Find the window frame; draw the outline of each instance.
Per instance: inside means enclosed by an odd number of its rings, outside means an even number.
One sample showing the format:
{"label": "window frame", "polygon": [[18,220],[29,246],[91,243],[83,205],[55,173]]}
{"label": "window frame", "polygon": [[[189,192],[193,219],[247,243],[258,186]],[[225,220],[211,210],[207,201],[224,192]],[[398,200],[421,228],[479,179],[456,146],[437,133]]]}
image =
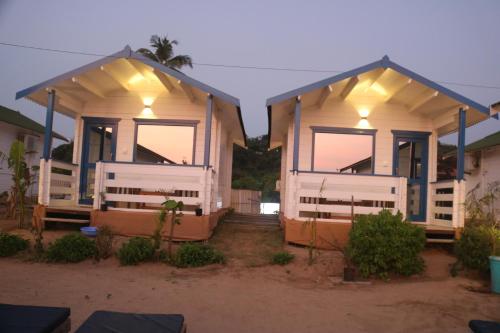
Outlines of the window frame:
{"label": "window frame", "polygon": [[315,137],[317,133],[337,134],[356,135],[365,135],[372,136],[372,148],[371,173],[349,173],[349,175],[375,175],[375,165],[376,137],[377,129],[364,129],[352,128],[336,127],[314,126],[310,126],[312,133],[312,140],[311,163],[311,172],[315,172],[337,174],[345,174],[340,172],[332,171],[314,171],[315,145]]}
{"label": "window frame", "polygon": [[[141,125],[171,126],[193,127],[193,140],[192,159],[192,163],[185,165],[192,166],[196,165],[195,160],[196,152],[197,125],[201,122],[198,120],[193,120],[171,119],[150,119],[134,118],[135,125],[134,128],[134,135],[133,158],[133,162],[138,163],[136,160],[137,154],[138,127]],[[159,163],[154,163],[140,162],[141,163],[155,165]],[[175,165],[184,165],[182,164],[176,163]]]}

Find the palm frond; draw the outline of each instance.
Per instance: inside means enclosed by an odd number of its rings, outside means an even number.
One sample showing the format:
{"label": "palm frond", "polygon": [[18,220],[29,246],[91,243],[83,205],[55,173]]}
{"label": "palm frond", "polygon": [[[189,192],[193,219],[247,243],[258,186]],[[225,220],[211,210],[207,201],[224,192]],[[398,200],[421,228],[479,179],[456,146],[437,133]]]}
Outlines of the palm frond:
{"label": "palm frond", "polygon": [[141,54],[150,59],[154,61],[159,62],[159,61],[156,55],[150,50],[145,48],[141,48],[136,51],[136,52]]}
{"label": "palm frond", "polygon": [[189,66],[190,68],[194,67],[192,65],[192,60],[190,56],[186,55],[178,55],[168,60],[167,66],[179,69],[184,66]]}

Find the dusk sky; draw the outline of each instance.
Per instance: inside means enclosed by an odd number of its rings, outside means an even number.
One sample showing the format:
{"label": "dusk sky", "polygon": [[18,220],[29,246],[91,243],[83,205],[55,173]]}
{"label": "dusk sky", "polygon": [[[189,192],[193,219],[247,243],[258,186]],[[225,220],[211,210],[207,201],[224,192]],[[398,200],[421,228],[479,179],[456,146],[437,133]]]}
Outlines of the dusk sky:
{"label": "dusk sky", "polygon": [[[196,64],[193,70],[182,69],[189,75],[239,98],[241,102],[245,126],[250,137],[267,133],[266,98],[336,74],[377,60],[386,54],[394,61],[433,80],[488,86],[497,88],[482,88],[448,84],[444,85],[484,105],[490,105],[500,99],[500,0],[458,1],[246,1],[81,1],[48,0],[44,1],[0,0],[0,42],[102,54],[112,54],[128,44],[133,48],[149,47],[149,37],[154,34],[165,35],[180,42],[175,52],[190,55]],[[43,124],[45,109],[28,101],[15,101],[14,96],[17,91],[97,59],[98,57],[55,53],[0,45],[1,74],[0,79],[0,104],[18,110]],[[333,72],[302,72],[212,67],[199,65],[205,63],[232,65],[329,70]],[[467,131],[467,143],[500,129],[500,121],[490,120]],[[58,115],[53,129],[69,137],[73,136],[72,120]]]}

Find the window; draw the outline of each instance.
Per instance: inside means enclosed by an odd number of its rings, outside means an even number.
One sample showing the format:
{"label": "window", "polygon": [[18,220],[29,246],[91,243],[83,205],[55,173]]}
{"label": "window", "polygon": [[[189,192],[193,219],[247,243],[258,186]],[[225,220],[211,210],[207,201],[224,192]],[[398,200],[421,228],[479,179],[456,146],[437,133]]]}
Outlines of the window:
{"label": "window", "polygon": [[363,130],[343,128],[325,128],[313,127],[313,149],[312,170],[316,171],[346,173],[373,174],[374,160],[375,130]]}
{"label": "window", "polygon": [[176,120],[136,120],[136,133],[134,161],[146,163],[181,164],[194,164],[195,160],[194,151],[196,136],[196,126],[197,122]]}

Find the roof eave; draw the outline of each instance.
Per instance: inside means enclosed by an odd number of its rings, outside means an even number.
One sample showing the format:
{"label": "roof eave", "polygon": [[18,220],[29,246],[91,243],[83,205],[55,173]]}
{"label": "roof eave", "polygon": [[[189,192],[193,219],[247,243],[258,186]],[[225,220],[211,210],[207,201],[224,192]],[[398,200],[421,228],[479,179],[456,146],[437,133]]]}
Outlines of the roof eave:
{"label": "roof eave", "polygon": [[391,61],[388,56],[384,56],[382,59],[340,74],[331,77],[287,92],[267,99],[266,106],[271,106],[286,100],[312,91],[343,80],[369,71],[380,67],[383,68],[390,68],[414,80],[454,99],[477,110],[485,115],[490,116],[490,110],[486,107],[441,85],[418,74],[410,70]]}

